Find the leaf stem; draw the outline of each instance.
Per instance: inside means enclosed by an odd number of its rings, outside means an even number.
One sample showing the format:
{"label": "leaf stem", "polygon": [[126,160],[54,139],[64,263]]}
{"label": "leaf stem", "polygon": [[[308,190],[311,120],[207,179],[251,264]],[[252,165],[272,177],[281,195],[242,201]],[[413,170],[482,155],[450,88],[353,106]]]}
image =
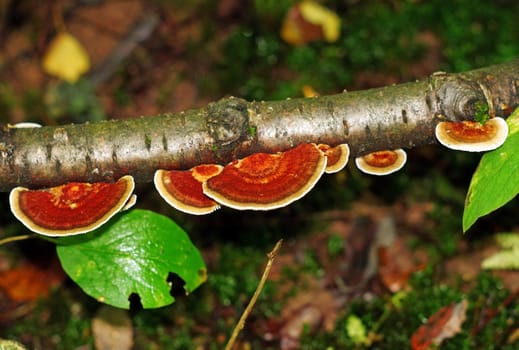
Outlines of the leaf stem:
{"label": "leaf stem", "polygon": [[235,326],[231,335],[225,347],[225,350],[231,350],[233,346],[238,335],[243,328],[246,320],[248,316],[251,312],[262,290],[267,279],[273,264],[274,259],[279,251],[281,247],[283,241],[281,238],[276,244],[271,252],[267,254],[268,260],[261,278],[256,289],[247,306],[243,312],[238,322]]}
{"label": "leaf stem", "polygon": [[26,235],[21,235],[9,237],[1,239],[0,240],[0,246],[11,242],[23,240],[33,238],[37,235],[35,234],[24,234]]}

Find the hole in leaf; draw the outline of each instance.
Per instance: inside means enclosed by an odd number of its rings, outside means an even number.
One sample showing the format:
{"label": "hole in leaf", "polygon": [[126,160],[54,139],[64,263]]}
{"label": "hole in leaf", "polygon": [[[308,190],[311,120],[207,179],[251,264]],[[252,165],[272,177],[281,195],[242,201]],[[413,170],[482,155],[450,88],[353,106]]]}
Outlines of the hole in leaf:
{"label": "hole in leaf", "polygon": [[184,296],[187,294],[185,289],[184,288],[185,284],[186,284],[184,280],[178,275],[174,273],[170,272],[167,277],[167,281],[170,285],[170,295],[174,297],[175,299],[179,297]]}
{"label": "hole in leaf", "polygon": [[142,310],[143,308],[140,297],[137,293],[133,292],[135,293],[131,293],[128,299],[130,303],[130,309],[131,311],[135,311]]}

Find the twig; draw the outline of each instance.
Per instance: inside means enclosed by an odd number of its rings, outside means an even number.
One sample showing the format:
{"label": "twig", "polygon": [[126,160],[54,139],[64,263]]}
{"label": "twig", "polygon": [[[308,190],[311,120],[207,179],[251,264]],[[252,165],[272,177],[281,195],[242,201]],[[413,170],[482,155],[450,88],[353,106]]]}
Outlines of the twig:
{"label": "twig", "polygon": [[25,235],[21,235],[9,237],[1,239],[0,240],[0,246],[11,242],[23,240],[33,238],[37,235],[33,234],[27,234]]}
{"label": "twig", "polygon": [[252,297],[233,330],[233,331],[226,345],[225,350],[231,350],[233,346],[238,335],[243,328],[246,320],[248,316],[251,312],[261,292],[270,272],[275,257],[280,249],[282,244],[282,240],[279,240],[271,252],[267,254],[268,260],[264,270],[263,274],[255,291]]}

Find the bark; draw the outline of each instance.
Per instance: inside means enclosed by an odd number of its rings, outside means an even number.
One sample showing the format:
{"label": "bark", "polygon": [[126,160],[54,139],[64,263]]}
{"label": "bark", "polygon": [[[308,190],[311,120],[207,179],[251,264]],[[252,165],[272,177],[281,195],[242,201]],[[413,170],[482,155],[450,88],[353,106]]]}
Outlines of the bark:
{"label": "bark", "polygon": [[434,136],[434,127],[440,120],[458,120],[471,119],[482,104],[488,106],[490,115],[507,116],[519,103],[519,59],[511,62],[457,74],[436,73],[424,80],[380,88],[305,99],[301,98],[264,102],[248,102],[239,98],[228,98],[209,104],[204,108],[135,119],[27,129],[16,129],[5,126],[0,127],[0,191],[8,191],[16,186],[36,188],[53,186],[73,181],[90,182],[115,180],[126,174],[132,174],[138,182],[150,182],[156,169],[186,169],[202,163],[224,163],[258,152],[275,152],[289,149],[301,143],[323,143],[333,145],[348,143],[354,156],[378,150],[413,147],[436,142]]}

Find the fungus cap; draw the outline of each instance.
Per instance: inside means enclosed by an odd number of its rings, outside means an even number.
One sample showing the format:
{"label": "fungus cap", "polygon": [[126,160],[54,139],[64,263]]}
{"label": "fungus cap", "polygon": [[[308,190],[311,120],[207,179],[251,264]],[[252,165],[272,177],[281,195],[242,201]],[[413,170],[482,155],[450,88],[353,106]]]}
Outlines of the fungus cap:
{"label": "fungus cap", "polygon": [[435,131],[436,139],[443,145],[451,149],[472,152],[480,152],[492,150],[501,146],[505,141],[508,135],[508,126],[505,120],[499,117],[495,117],[488,120],[483,124],[475,121],[449,122],[441,122],[437,124]]}
{"label": "fungus cap", "polygon": [[395,150],[390,150],[378,151],[370,153],[355,159],[355,163],[359,170],[370,175],[387,175],[395,172],[401,169],[405,165],[407,158],[406,152],[402,149],[397,149]]}
{"label": "fungus cap", "polygon": [[74,182],[46,189],[32,190],[22,187],[15,188],[11,191],[9,199],[11,209],[16,218],[32,231],[47,236],[63,236],[74,235],[89,232],[99,227],[110,219],[114,215],[123,209],[130,199],[134,189],[134,181],[132,176],[127,175],[112,183],[103,182],[91,183]]}
{"label": "fungus cap", "polygon": [[220,208],[220,205],[210,198],[205,195],[202,190],[202,183],[211,177],[216,175],[222,171],[223,167],[219,165],[211,165],[200,165],[188,170],[183,171],[173,170],[156,170],[154,177],[154,183],[157,190],[163,199],[169,204],[176,209],[189,214],[200,215],[208,214]]}
{"label": "fungus cap", "polygon": [[125,204],[121,210],[121,211],[125,211],[130,209],[136,204],[137,200],[137,196],[136,194],[132,194]]}
{"label": "fungus cap", "polygon": [[315,144],[302,144],[290,150],[275,154],[257,153],[242,159],[234,161],[225,166],[220,174],[207,180],[203,184],[203,192],[220,204],[237,209],[268,210],[283,207],[302,197],[312,188],[322,175],[326,166],[326,158]]}
{"label": "fungus cap", "polygon": [[8,128],[14,128],[12,129],[21,128],[38,128],[42,127],[42,125],[38,123],[32,122],[21,122],[13,125],[9,124],[8,123]]}
{"label": "fungus cap", "polygon": [[333,147],[325,144],[319,144],[318,147],[326,156],[326,165],[325,172],[329,174],[338,172],[344,168],[347,164],[349,159],[350,151],[348,144],[341,144],[337,146]]}

